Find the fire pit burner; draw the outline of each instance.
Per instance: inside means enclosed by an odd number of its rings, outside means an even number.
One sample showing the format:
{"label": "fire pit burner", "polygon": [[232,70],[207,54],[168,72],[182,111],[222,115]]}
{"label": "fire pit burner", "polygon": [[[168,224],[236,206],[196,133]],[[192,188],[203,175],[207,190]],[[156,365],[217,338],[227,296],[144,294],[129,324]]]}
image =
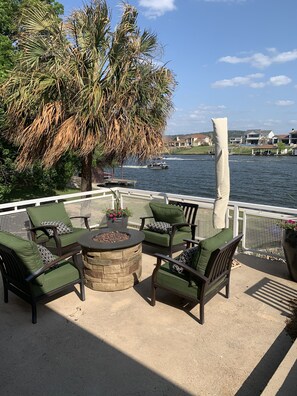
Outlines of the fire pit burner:
{"label": "fire pit burner", "polygon": [[126,233],[117,231],[110,231],[112,232],[107,232],[94,236],[92,239],[97,242],[110,243],[115,243],[128,240],[130,237],[130,235]]}

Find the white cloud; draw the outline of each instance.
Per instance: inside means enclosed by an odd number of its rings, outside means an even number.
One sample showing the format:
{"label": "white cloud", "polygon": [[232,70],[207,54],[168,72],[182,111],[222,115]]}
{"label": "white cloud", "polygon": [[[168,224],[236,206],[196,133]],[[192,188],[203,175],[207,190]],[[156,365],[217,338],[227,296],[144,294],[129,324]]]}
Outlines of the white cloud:
{"label": "white cloud", "polygon": [[254,88],[261,88],[263,83],[258,83],[253,80],[257,79],[262,78],[265,76],[261,73],[254,73],[256,74],[251,74],[246,76],[242,76],[234,77],[230,79],[219,80],[213,83],[212,86],[214,88],[221,88],[239,86],[245,85]]}
{"label": "white cloud", "polygon": [[248,85],[252,88],[253,88],[257,89],[262,88],[266,85],[265,82],[253,82]]}
{"label": "white cloud", "polygon": [[270,77],[268,81],[254,81],[264,77],[264,74],[260,73],[256,73],[244,76],[240,76],[234,77],[230,79],[225,79],[216,81],[212,84],[212,88],[224,88],[228,87],[247,86],[251,88],[258,89],[262,88],[268,85],[278,86],[287,85],[292,82],[291,78],[284,75],[274,76]]}
{"label": "white cloud", "polygon": [[271,127],[277,124],[281,124],[281,120],[273,119],[269,119],[261,121],[261,125],[265,126],[266,127]]}
{"label": "white cloud", "polygon": [[216,115],[221,115],[226,108],[226,106],[225,105],[221,105],[213,106],[202,104],[198,106],[196,110],[192,111],[189,116],[192,119],[203,121],[207,119],[209,120],[212,117]]}
{"label": "white cloud", "polygon": [[274,48],[267,49],[268,55],[261,53],[256,53],[250,56],[243,57],[231,56],[227,56],[219,58],[219,62],[223,62],[232,64],[247,63],[254,67],[259,68],[265,68],[275,63],[285,63],[291,61],[297,60],[297,49],[293,49],[292,51],[283,52],[281,53],[277,53],[277,50]]}
{"label": "white cloud", "polygon": [[275,105],[280,106],[289,106],[294,105],[295,102],[291,100],[279,100],[275,102]]}
{"label": "white cloud", "polygon": [[155,18],[161,16],[165,13],[169,11],[172,11],[176,9],[175,2],[175,0],[139,0],[139,4],[140,6],[146,8],[145,15],[150,18]]}
{"label": "white cloud", "polygon": [[275,86],[288,85],[292,80],[288,77],[284,75],[280,75],[278,76],[274,76],[269,79],[269,82],[270,84]]}

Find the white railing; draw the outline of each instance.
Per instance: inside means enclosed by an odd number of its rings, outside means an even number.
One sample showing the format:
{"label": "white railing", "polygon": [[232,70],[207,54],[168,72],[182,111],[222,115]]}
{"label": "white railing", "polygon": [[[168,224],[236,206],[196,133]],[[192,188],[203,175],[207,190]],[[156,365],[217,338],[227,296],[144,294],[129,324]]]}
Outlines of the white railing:
{"label": "white railing", "polygon": [[[229,225],[233,230],[234,236],[243,231],[242,250],[279,257],[283,257],[281,243],[282,231],[277,223],[282,220],[297,216],[297,209],[260,205],[234,201],[230,201],[228,206],[227,219]],[[23,236],[27,235],[27,229],[29,225],[28,218],[26,214],[26,206],[38,206],[50,202],[64,202],[70,215],[77,215],[81,214],[90,216],[90,223],[92,227],[105,225],[105,209],[113,206],[114,197],[110,189],[102,188],[97,190],[66,195],[56,196],[3,204],[0,204],[0,229],[19,234]],[[214,199],[175,194],[168,194],[152,191],[124,188],[112,188],[119,191],[122,206],[132,210],[132,215],[128,222],[130,226],[138,227],[140,223],[139,217],[151,214],[147,203],[154,198],[166,202],[170,199],[198,203],[199,207],[197,219],[197,229],[196,238],[201,239],[214,235],[217,231],[212,226],[212,215]]]}

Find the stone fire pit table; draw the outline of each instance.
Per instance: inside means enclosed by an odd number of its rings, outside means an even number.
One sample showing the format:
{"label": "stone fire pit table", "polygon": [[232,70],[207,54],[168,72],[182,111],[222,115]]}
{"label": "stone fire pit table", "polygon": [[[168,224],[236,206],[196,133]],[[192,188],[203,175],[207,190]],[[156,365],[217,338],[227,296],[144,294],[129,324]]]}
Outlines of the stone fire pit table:
{"label": "stone fire pit table", "polygon": [[93,238],[102,234],[115,231],[107,228],[88,232],[79,238],[78,243],[82,246],[82,250],[84,269],[85,282],[86,286],[94,290],[103,291],[114,291],[127,289],[138,283],[140,279],[142,270],[142,242],[145,236],[143,232],[131,229],[120,230],[129,237],[127,240],[110,243],[108,242],[97,242]]}

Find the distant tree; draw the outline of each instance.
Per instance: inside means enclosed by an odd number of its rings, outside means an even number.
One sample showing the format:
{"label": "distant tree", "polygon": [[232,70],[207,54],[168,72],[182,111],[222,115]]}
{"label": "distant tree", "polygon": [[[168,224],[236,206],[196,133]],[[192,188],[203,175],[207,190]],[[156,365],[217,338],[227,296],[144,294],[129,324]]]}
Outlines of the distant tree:
{"label": "distant tree", "polygon": [[155,63],[153,57],[158,46],[156,36],[146,31],[141,33],[137,25],[137,10],[133,7],[124,3],[121,19],[113,33],[111,29],[110,13],[105,0],[95,0],[78,11],[74,11],[65,23],[61,22],[53,10],[44,3],[23,10],[21,29],[17,37],[21,55],[8,80],[1,91],[2,97],[6,104],[9,123],[5,130],[7,136],[21,148],[18,158],[18,169],[29,167],[38,159],[47,168],[52,167],[66,151],[71,150],[82,159],[82,191],[91,190],[91,169],[94,150],[99,146],[105,156],[122,161],[131,155],[141,159],[160,152],[163,146],[163,133],[172,104],[171,97],[175,82],[173,75],[168,69]]}
{"label": "distant tree", "polygon": [[28,199],[46,195],[55,195],[55,190],[63,190],[73,175],[77,170],[79,165],[76,157],[68,153],[60,158],[60,159],[53,168],[46,170],[43,169],[38,161],[30,168],[20,171],[16,170],[16,160],[18,153],[18,148],[0,139],[0,200],[2,203],[21,198]]}
{"label": "distant tree", "polygon": [[285,149],[286,147],[285,143],[281,142],[278,142],[277,145],[278,150],[281,154]]}

